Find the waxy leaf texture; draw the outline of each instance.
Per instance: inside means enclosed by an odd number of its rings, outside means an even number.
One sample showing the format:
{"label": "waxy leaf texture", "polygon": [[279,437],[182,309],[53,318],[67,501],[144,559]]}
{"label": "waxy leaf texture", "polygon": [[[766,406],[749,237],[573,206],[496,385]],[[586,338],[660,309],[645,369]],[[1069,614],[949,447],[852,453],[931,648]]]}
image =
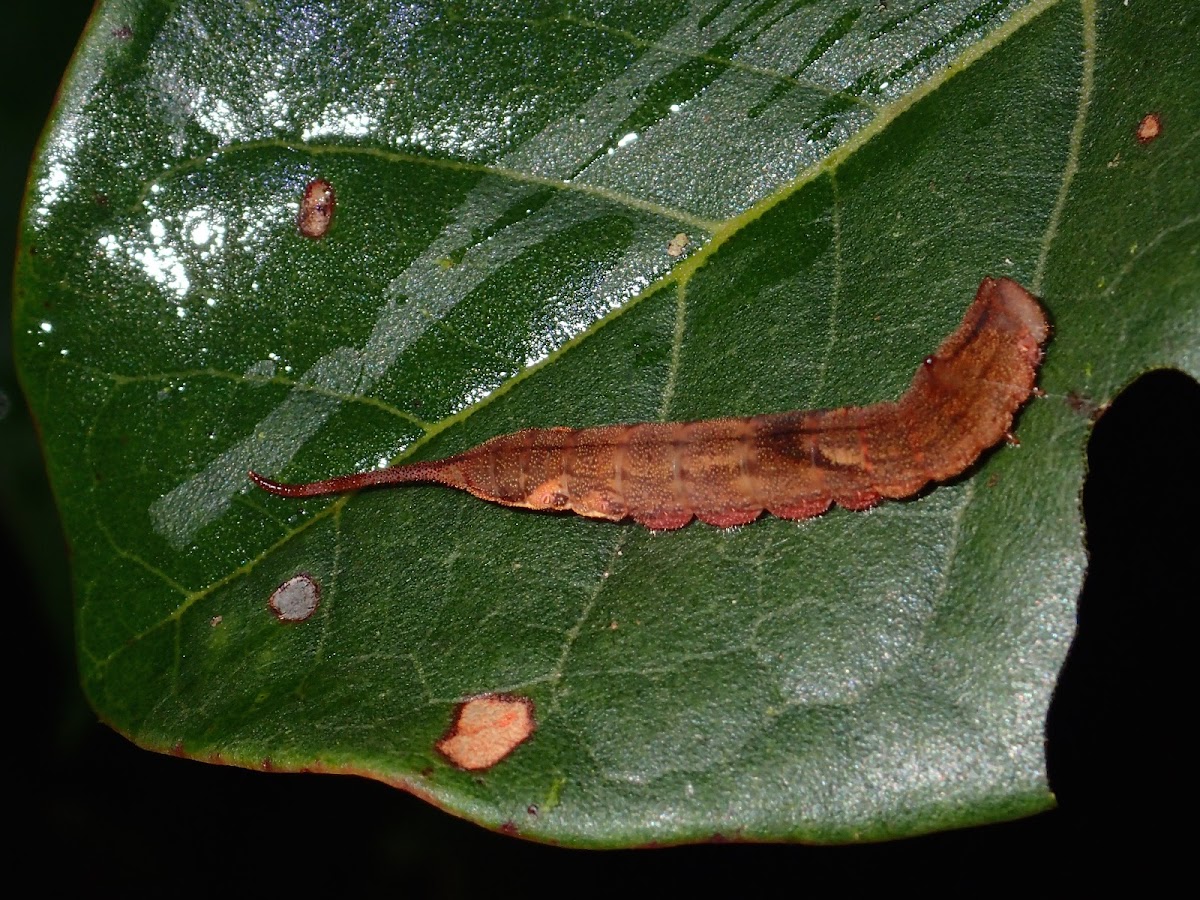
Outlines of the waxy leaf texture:
{"label": "waxy leaf texture", "polygon": [[[1079,506],[1089,414],[1151,366],[1200,372],[1200,180],[1197,175],[1199,13],[1191,2],[936,2],[456,3],[106,0],[96,7],[33,165],[17,258],[14,346],[72,552],[79,660],[85,687],[100,717],[144,747],[248,767],[358,773],[395,784],[484,825],[538,840],[589,847],[727,839],[835,842],[892,837],[1025,815],[1050,806],[1042,733],[1051,693],[1072,637],[1086,559]],[[654,533],[637,526],[498,507],[433,486],[292,501],[255,490],[248,469],[293,481],[447,456],[519,428],[703,419],[872,403],[902,395],[917,361],[950,333],[984,276],[1013,278],[1042,300],[1053,327],[1035,397],[1015,420],[1020,446],[999,446],[946,486],[866,511]]]}

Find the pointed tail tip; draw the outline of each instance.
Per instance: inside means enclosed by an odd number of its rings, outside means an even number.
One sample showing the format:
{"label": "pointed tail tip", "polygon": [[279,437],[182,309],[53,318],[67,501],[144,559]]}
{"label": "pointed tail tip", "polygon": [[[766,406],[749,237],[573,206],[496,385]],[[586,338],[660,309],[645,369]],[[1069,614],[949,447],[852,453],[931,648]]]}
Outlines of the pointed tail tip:
{"label": "pointed tail tip", "polygon": [[248,478],[258,487],[270,493],[282,496],[289,496],[289,486],[269,479],[253,470],[248,470]]}
{"label": "pointed tail tip", "polygon": [[260,488],[277,496],[289,498],[306,498],[351,492],[378,486],[417,482],[435,482],[462,489],[471,489],[456,458],[441,460],[425,461],[345,475],[312,482],[284,483],[272,480],[253,470],[248,470],[248,478]]}

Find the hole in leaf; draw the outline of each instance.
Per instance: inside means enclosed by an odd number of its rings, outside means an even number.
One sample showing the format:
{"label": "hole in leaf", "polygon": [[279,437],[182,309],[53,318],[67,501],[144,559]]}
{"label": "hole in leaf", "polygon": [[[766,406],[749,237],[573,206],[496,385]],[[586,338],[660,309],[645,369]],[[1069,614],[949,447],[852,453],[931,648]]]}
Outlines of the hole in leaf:
{"label": "hole in leaf", "polygon": [[1089,472],[1082,495],[1090,562],[1079,606],[1079,628],[1056,690],[1047,721],[1047,752],[1050,783],[1066,815],[1088,828],[1108,829],[1132,815],[1141,823],[1175,818],[1179,786],[1192,779],[1185,772],[1185,749],[1190,748],[1190,715],[1185,714],[1185,690],[1196,681],[1184,665],[1195,641],[1191,630],[1183,627],[1185,607],[1194,607],[1197,596],[1194,568],[1200,490],[1193,470],[1200,453],[1200,385],[1177,371],[1159,371],[1145,375],[1124,391],[1098,420],[1088,446]]}

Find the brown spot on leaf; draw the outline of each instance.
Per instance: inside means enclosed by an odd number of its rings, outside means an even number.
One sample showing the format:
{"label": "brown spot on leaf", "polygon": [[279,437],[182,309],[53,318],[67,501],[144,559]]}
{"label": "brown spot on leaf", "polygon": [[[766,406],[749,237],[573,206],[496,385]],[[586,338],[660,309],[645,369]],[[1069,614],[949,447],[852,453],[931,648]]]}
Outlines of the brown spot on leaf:
{"label": "brown spot on leaf", "polygon": [[532,735],[536,728],[533,702],[529,698],[498,694],[487,694],[465,701],[457,707],[453,722],[444,737],[436,743],[436,749],[457,767],[470,771],[477,771],[490,768],[510,754],[513,750]]}
{"label": "brown spot on leaf", "polygon": [[1069,407],[1075,412],[1085,416],[1094,422],[1104,409],[1090,397],[1074,391],[1069,391],[1066,395],[1066,401]]}
{"label": "brown spot on leaf", "polygon": [[308,573],[300,573],[277,587],[269,599],[269,606],[273,614],[282,622],[297,622],[307,620],[316,610],[320,601],[320,586]]}
{"label": "brown spot on leaf", "polygon": [[1137,127],[1136,136],[1139,143],[1145,144],[1151,142],[1161,135],[1162,127],[1162,120],[1158,113],[1150,113],[1142,118]]}
{"label": "brown spot on leaf", "polygon": [[332,184],[324,179],[315,179],[306,186],[300,205],[297,223],[301,235],[315,240],[324,237],[330,227],[336,204],[336,197]]}
{"label": "brown spot on leaf", "polygon": [[116,28],[111,31],[112,37],[122,40],[127,40],[133,36],[133,32],[131,27],[127,25],[123,25]]}

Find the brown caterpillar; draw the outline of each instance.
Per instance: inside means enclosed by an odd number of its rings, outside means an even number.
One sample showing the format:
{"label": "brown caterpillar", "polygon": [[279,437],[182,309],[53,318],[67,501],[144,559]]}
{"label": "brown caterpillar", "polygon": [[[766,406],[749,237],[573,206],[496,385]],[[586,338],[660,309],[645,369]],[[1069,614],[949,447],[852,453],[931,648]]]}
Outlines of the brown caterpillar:
{"label": "brown caterpillar", "polygon": [[718,528],[750,523],[765,510],[780,518],[803,519],[821,514],[834,503],[851,510],[866,509],[882,499],[910,497],[927,484],[958,476],[989,448],[1008,435],[1015,414],[1031,395],[1050,326],[1036,298],[1013,280],[985,278],[959,327],[922,363],[907,391],[894,403],[689,422],[616,425],[588,428],[534,428],[499,436],[461,454],[303,484],[279,484],[251,471],[250,478],[263,489],[284,497],[309,497],[406,482],[437,482],[501,504],[538,510],[569,510],[584,516],[612,520],[631,519],[653,530],[677,529],[695,517]]}

